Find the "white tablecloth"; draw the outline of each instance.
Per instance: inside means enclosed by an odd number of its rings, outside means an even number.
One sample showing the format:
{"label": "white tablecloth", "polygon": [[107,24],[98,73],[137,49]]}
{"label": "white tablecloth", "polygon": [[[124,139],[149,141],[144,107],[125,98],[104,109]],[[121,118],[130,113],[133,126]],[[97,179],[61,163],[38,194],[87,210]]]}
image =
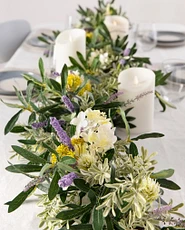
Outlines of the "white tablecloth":
{"label": "white tablecloth", "polygon": [[[181,202],[185,202],[185,183],[184,181],[185,169],[184,165],[185,161],[185,99],[176,105],[178,109],[170,109],[169,107],[165,113],[160,113],[158,104],[156,104],[154,126],[155,131],[164,133],[165,137],[157,139],[149,139],[141,141],[138,144],[147,148],[150,153],[158,151],[156,158],[159,161],[156,167],[156,171],[171,168],[175,169],[175,174],[171,179],[175,181],[182,189],[179,191],[173,191],[165,190],[165,194],[164,199],[168,201],[172,197],[175,205]],[[3,133],[4,127],[8,120],[16,113],[16,109],[10,109],[0,102],[0,148],[1,152],[0,175],[0,203],[1,207],[0,218],[1,222],[0,227],[1,230],[9,230],[7,229],[16,230],[34,230],[38,229],[39,219],[35,216],[43,210],[35,206],[36,200],[34,196],[30,198],[16,211],[10,214],[7,213],[7,207],[3,204],[12,199],[22,190],[29,179],[22,175],[10,173],[4,169],[8,164],[9,158],[12,154],[9,152],[12,144],[17,144],[17,135],[9,134],[5,137]],[[43,53],[43,49],[32,49],[27,45],[25,40],[25,43],[19,48],[15,54],[7,64],[6,69],[21,69],[37,71],[37,63],[39,58]],[[151,57],[153,63],[160,63],[167,58],[178,58],[185,59],[185,46],[180,47],[166,48],[156,48],[146,55]],[[182,208],[182,211],[185,215],[185,208]],[[25,120],[23,116],[21,120]],[[11,160],[11,162],[15,162],[15,160]]]}

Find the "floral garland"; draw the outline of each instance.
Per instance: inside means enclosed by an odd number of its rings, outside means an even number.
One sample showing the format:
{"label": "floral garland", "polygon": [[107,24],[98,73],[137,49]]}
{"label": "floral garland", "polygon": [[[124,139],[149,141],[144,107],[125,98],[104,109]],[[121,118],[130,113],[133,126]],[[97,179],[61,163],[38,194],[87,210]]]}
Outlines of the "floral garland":
{"label": "floral garland", "polygon": [[[100,230],[106,229],[113,230],[144,229],[148,230],[161,229],[185,229],[185,220],[173,218],[173,214],[184,216],[176,211],[183,205],[173,206],[172,202],[166,204],[162,198],[163,188],[177,190],[181,187],[168,179],[175,171],[171,169],[155,172],[155,153],[149,154],[143,146],[139,151],[135,142],[141,139],[152,137],[162,137],[164,134],[156,133],[143,134],[134,138],[130,138],[130,128],[135,127],[131,122],[135,119],[129,116],[129,110],[124,111],[120,108],[124,102],[117,101],[117,75],[123,69],[150,63],[148,58],[135,58],[136,46],[127,49],[127,38],[112,40],[109,32],[98,14],[102,15],[102,11],[118,13],[112,6],[113,1],[106,6],[103,1],[99,1],[99,7],[96,14],[88,8],[86,12],[80,6],[78,11],[85,16],[89,15],[94,18],[96,16],[95,24],[91,24],[90,29],[94,31],[87,41],[87,60],[78,52],[79,63],[71,57],[71,67],[64,66],[61,73],[54,73],[56,78],[50,78],[45,74],[43,61],[39,59],[39,65],[41,80],[36,79],[29,75],[23,75],[28,82],[26,95],[16,89],[16,93],[20,101],[20,104],[3,103],[20,110],[10,119],[5,128],[5,134],[10,132],[22,134],[23,139],[19,140],[21,146],[16,145],[12,146],[16,154],[26,159],[29,163],[10,165],[6,169],[11,172],[22,173],[30,178],[30,182],[24,187],[22,192],[11,201],[7,203],[9,212],[16,210],[29,196],[34,194],[37,188],[44,193],[38,195],[39,205],[43,208],[43,212],[38,215],[41,220],[39,227],[50,230],[79,229]],[[25,110],[30,112],[26,126],[17,124],[19,117]],[[126,139],[122,140],[114,134],[117,126],[124,127],[127,135]],[[156,71],[156,85],[164,83],[168,75],[163,75],[161,71]],[[167,105],[157,92],[156,93],[164,110]],[[82,25],[90,25],[87,19]],[[162,228],[163,223],[167,223]]]}

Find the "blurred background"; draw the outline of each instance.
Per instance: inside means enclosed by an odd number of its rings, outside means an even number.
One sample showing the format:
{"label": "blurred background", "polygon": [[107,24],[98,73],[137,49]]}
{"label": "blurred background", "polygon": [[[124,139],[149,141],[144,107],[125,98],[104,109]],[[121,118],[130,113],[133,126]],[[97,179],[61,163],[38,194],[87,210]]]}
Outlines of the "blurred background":
{"label": "blurred background", "polygon": [[[76,13],[77,6],[80,5],[84,7],[95,7],[98,1],[96,0],[86,1],[88,0],[53,0],[55,1],[47,0],[33,0],[29,1],[23,0],[0,0],[0,22],[15,19],[24,19],[30,22],[31,26],[34,27],[40,24],[53,23],[64,23],[68,15],[75,15]],[[131,22],[145,22],[145,21],[169,23],[176,23],[185,24],[185,0],[116,0],[114,4],[116,6],[122,6],[122,9],[127,12],[127,16],[128,16]]]}

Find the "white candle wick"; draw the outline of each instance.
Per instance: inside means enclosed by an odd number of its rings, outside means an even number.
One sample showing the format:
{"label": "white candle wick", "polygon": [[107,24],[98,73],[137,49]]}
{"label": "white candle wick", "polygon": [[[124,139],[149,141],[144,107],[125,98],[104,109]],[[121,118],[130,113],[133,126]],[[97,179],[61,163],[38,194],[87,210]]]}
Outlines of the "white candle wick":
{"label": "white candle wick", "polygon": [[134,76],[134,85],[138,85],[139,83],[138,77],[136,76]]}

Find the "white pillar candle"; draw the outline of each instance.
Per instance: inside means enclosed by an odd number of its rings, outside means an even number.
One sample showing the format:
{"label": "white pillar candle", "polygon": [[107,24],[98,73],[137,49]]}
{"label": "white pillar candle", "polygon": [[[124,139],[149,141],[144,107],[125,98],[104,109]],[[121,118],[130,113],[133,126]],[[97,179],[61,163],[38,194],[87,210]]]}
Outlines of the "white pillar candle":
{"label": "white pillar candle", "polygon": [[125,17],[117,15],[108,15],[107,17],[106,15],[104,22],[108,29],[110,33],[113,40],[115,40],[117,37],[118,36],[122,37],[121,38],[127,35],[129,30],[129,22]]}
{"label": "white pillar candle", "polygon": [[72,65],[71,64],[69,57],[70,56],[77,60],[78,60],[77,53],[77,51],[81,53],[84,57],[85,59],[86,55],[86,35],[85,30],[81,29],[68,29],[70,30],[66,30],[60,33],[56,39],[55,43],[54,52],[54,57],[55,67],[56,71],[60,73],[65,63],[68,66]]}
{"label": "white pillar candle", "polygon": [[153,71],[145,68],[141,68],[130,68],[123,71],[119,74],[118,79],[119,84],[118,88],[118,92],[124,92],[118,98],[119,101],[122,101],[126,104],[122,107],[125,110],[132,107],[134,108],[128,114],[136,118],[132,123],[137,127],[132,129],[131,128],[131,133],[135,134],[139,134],[152,131],[153,130],[154,108],[154,104],[155,82],[155,75]]}

